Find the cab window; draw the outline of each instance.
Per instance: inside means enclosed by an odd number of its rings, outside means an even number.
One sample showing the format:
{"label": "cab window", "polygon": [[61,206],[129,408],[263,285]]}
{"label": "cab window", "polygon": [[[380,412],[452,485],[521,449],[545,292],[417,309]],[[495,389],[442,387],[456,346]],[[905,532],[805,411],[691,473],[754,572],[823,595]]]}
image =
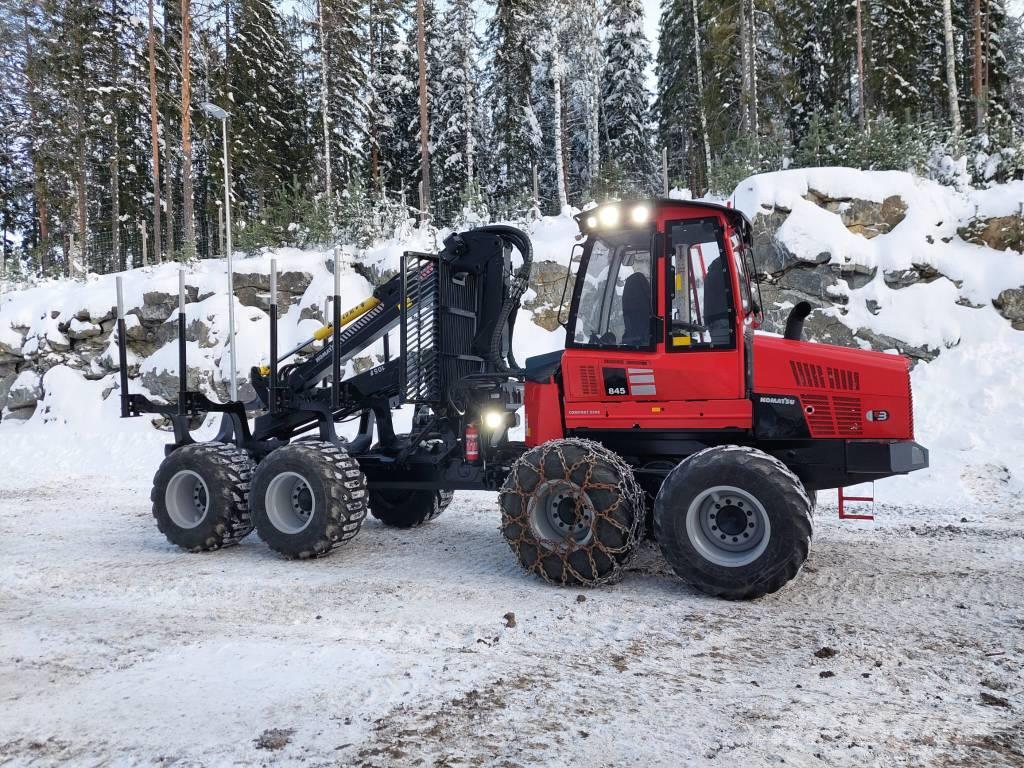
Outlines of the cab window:
{"label": "cab window", "polygon": [[582,271],[578,277],[576,315],[571,342],[576,346],[595,347],[648,348],[654,344],[652,333],[653,299],[652,236],[648,230],[635,230],[597,235],[588,245],[584,253]]}
{"label": "cab window", "polygon": [[668,279],[670,316],[667,324],[668,346],[669,350],[708,349],[726,349],[734,347],[733,304],[729,269],[719,222],[715,219],[700,219],[674,223],[669,226],[668,251]]}

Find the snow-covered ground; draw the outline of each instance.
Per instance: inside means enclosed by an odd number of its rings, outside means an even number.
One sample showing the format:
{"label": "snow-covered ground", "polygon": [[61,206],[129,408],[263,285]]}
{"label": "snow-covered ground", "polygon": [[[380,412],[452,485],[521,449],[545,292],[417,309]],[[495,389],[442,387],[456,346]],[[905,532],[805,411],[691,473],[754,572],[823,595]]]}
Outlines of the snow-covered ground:
{"label": "snow-covered ground", "polygon": [[167,544],[151,520],[146,478],[131,482],[92,476],[56,480],[41,487],[6,479],[0,498],[0,765],[180,765],[279,764],[387,766],[647,766],[783,764],[801,766],[1013,766],[1024,760],[1024,590],[1024,535],[1019,524],[1020,497],[1007,495],[996,478],[975,479],[988,503],[960,509],[884,508],[876,525],[837,522],[834,506],[819,510],[810,560],[799,577],[781,593],[753,603],[729,603],[696,594],[668,572],[652,549],[620,584],[593,590],[559,589],[522,574],[500,536],[493,495],[463,493],[435,523],[414,531],[389,530],[371,520],[355,540],[326,559],[303,563],[282,561],[252,536],[232,550],[188,555]]}

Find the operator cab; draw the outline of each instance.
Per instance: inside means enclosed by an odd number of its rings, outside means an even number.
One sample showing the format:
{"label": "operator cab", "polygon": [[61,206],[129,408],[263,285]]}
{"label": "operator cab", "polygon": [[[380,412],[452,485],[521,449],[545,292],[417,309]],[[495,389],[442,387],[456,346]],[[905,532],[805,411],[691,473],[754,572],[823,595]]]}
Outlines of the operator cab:
{"label": "operator cab", "polygon": [[750,277],[750,225],[744,216],[735,210],[711,204],[661,199],[653,202],[605,205],[577,216],[585,240],[580,255],[567,330],[567,348],[652,350],[661,344],[672,350],[723,349],[735,346],[737,311],[744,324],[757,327],[761,313],[752,297]]}
{"label": "operator cab", "polygon": [[[546,419],[542,429],[535,418],[527,436],[527,444],[565,434],[616,441],[609,432],[658,428],[666,430],[749,429],[751,414],[746,375],[752,331],[761,324],[761,312],[752,295],[751,229],[749,220],[737,210],[710,203],[662,199],[605,204],[576,216],[584,240],[576,248],[567,283],[572,292],[566,317],[559,317],[566,329],[566,348],[560,360],[560,398],[565,405],[562,425]],[[554,393],[547,411],[554,414]]]}

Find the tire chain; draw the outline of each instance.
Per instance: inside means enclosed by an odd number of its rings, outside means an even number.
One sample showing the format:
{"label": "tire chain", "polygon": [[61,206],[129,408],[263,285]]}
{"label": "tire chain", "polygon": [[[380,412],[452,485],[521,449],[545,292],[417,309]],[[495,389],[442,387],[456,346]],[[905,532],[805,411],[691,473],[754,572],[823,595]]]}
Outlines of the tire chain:
{"label": "tire chain", "polygon": [[[638,544],[643,538],[645,518],[644,492],[635,479],[632,469],[623,459],[598,442],[576,438],[550,441],[522,455],[514,464],[501,489],[501,498],[518,497],[518,514],[509,514],[502,503],[502,532],[524,569],[541,577],[547,582],[561,586],[573,584],[595,586],[619,580],[636,554]],[[594,508],[594,530],[601,519],[624,534],[624,542],[619,546],[611,548],[594,536],[589,544],[580,545],[570,539],[560,543],[565,545],[561,551],[541,546],[542,539],[534,538],[529,520],[529,506],[533,494],[520,487],[520,470],[526,468],[527,474],[537,474],[536,488],[551,480],[568,480],[583,465],[588,465],[582,487],[583,492],[603,490],[613,493],[614,501],[605,509]],[[592,574],[600,573],[593,553],[600,550],[612,564],[612,568],[605,574],[594,578],[580,573],[570,562],[570,556],[581,551],[585,553]],[[596,482],[592,478],[598,460],[615,471],[620,479],[617,483]],[[543,566],[545,560],[554,556],[562,560],[561,579],[553,579]],[[556,454],[562,470],[562,477],[546,477],[545,464],[552,453]],[[538,554],[532,565],[523,558],[521,548],[524,543],[537,547]],[[614,516],[624,504],[630,507],[630,525],[625,525]],[[569,461],[565,454],[565,447],[579,448],[584,455],[576,461]],[[510,524],[519,526],[520,535],[512,539],[506,534]],[[582,503],[578,497],[576,511],[579,517]],[[529,460],[539,452],[539,458],[536,464]]]}

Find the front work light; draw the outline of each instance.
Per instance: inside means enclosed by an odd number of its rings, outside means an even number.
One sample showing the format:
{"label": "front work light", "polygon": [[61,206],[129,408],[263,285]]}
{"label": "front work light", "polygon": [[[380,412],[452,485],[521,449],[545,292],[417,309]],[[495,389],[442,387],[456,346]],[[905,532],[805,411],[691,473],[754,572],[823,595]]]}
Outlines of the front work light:
{"label": "front work light", "polygon": [[619,224],[620,214],[618,207],[614,206],[610,206],[601,209],[598,214],[601,225],[607,227],[614,227]]}
{"label": "front work light", "polygon": [[638,205],[632,209],[630,215],[631,219],[634,224],[643,224],[647,222],[650,216],[650,210],[648,206],[642,205]]}

